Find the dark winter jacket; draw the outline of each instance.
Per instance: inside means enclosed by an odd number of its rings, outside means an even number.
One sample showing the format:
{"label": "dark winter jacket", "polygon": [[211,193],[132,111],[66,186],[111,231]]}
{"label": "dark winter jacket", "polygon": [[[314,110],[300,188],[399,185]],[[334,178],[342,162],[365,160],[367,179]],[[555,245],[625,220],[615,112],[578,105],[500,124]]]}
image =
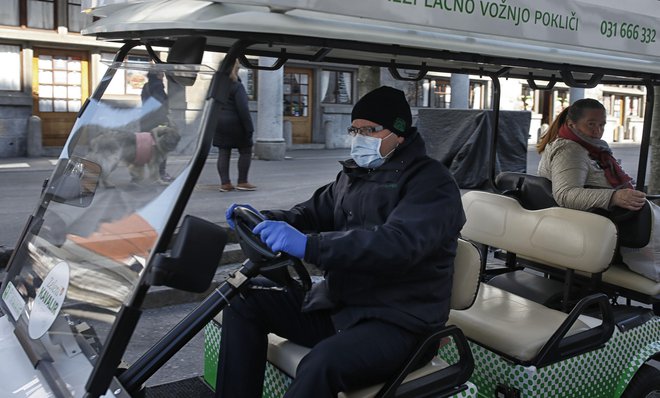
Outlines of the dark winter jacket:
{"label": "dark winter jacket", "polygon": [[147,75],[147,81],[144,85],[141,92],[141,98],[143,106],[149,106],[154,109],[145,115],[140,121],[141,131],[148,132],[160,125],[170,125],[168,116],[169,106],[168,97],[164,85],[163,78],[158,76],[158,73],[151,71]]}
{"label": "dark winter jacket", "polygon": [[251,147],[253,144],[252,138],[254,129],[249,110],[247,94],[240,80],[231,83],[229,89],[230,91],[227,103],[220,111],[218,128],[214,136],[213,145],[225,149]]}
{"label": "dark winter jacket", "polygon": [[396,150],[391,159],[375,170],[360,168],[351,160],[343,162],[343,168],[334,182],[317,190],[311,199],[286,211],[264,212],[270,218],[284,220],[308,234],[305,261],[317,265],[325,272],[325,281],[315,285],[307,295],[304,310],[328,308],[334,311],[333,320],[337,329],[345,329],[365,318],[376,318],[392,322],[415,332],[424,333],[443,326],[448,316],[454,260],[459,233],[465,221],[458,187],[447,169],[439,162],[428,157],[422,137],[415,132]]}

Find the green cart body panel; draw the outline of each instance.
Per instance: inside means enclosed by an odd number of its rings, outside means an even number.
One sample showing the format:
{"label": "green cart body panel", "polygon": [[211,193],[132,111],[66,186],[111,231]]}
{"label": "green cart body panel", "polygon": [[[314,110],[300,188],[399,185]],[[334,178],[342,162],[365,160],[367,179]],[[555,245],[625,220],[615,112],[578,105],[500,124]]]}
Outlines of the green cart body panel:
{"label": "green cart body panel", "polygon": [[[214,321],[206,326],[204,330],[205,341],[204,352],[204,380],[213,388],[215,388],[218,359],[218,355],[221,337],[221,326],[218,322]],[[293,379],[270,363],[267,363],[265,373],[263,393],[262,398],[281,398],[287,390]],[[472,382],[466,383],[467,388],[448,398],[478,398],[477,389]]]}
{"label": "green cart body panel", "polygon": [[[645,361],[660,352],[660,317],[655,317],[643,324],[622,333],[617,327],[610,339],[602,348],[557,362],[541,368],[516,364],[470,340],[470,346],[475,362],[475,370],[470,380],[478,387],[478,397],[495,398],[497,386],[505,386],[519,391],[520,397],[567,398],[615,398],[620,397],[635,374]],[[458,355],[451,345],[440,348],[440,355],[446,362],[454,361]]]}

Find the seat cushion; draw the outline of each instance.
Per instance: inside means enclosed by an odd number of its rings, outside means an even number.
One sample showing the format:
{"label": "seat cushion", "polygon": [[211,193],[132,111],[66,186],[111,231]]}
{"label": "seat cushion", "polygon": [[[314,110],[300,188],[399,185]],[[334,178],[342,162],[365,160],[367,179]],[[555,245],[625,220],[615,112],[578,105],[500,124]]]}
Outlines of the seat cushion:
{"label": "seat cushion", "polygon": [[268,336],[268,345],[267,358],[269,362],[288,375],[294,378],[296,374],[296,369],[299,363],[302,359],[310,350],[309,348],[295,344],[277,335],[271,333]]}
{"label": "seat cushion", "polygon": [[613,285],[618,286],[641,293],[651,296],[655,296],[660,295],[660,282],[656,282],[639,274],[634,272],[622,265],[612,265],[602,275],[603,282]]}
{"label": "seat cushion", "polygon": [[[295,377],[296,369],[299,363],[302,359],[311,349],[296,344],[273,334],[269,334],[268,339],[269,343],[268,350],[268,361],[276,367],[291,377]],[[447,367],[447,363],[435,356],[432,361],[425,366],[410,373],[404,381],[404,383],[419,378]],[[338,398],[367,398],[374,397],[383,385],[383,383],[348,393],[339,393]]]}
{"label": "seat cushion", "polygon": [[[565,313],[551,309],[537,303],[489,285],[482,284],[475,302],[472,307],[466,310],[451,310],[448,323],[458,326],[468,338],[494,350],[522,361],[530,361],[534,359],[544,345],[567,317]],[[587,325],[578,319],[570,330],[569,335],[589,329]]]}

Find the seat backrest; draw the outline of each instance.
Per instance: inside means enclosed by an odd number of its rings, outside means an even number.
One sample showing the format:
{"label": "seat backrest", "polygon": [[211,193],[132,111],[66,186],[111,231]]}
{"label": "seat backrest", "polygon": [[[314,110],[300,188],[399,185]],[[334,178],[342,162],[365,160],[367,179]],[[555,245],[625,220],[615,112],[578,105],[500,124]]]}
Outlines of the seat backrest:
{"label": "seat backrest", "polygon": [[[559,206],[553,197],[552,188],[552,183],[548,178],[516,172],[502,172],[496,178],[496,185],[503,195],[514,197],[520,203],[523,208],[530,210],[536,210]],[[607,210],[595,208],[590,211],[608,218],[614,223],[618,231],[619,245],[628,247],[637,248],[646,247],[651,237],[652,224],[651,209],[648,201],[640,211],[632,211],[617,207],[613,210]]]}
{"label": "seat backrest", "polygon": [[454,272],[452,285],[451,304],[451,309],[458,310],[468,309],[474,302],[477,295],[479,285],[481,269],[481,256],[479,250],[471,243],[463,239],[459,239],[454,265]]}
{"label": "seat backrest", "polygon": [[616,247],[617,231],[613,223],[608,219],[593,213],[557,207],[539,210],[526,210],[515,199],[502,195],[479,191],[470,191],[461,196],[467,220],[461,232],[463,238],[505,250],[527,259],[558,268],[569,268],[590,273],[603,272],[609,265]]}
{"label": "seat backrest", "polygon": [[553,196],[552,187],[552,183],[548,178],[523,173],[511,172],[502,172],[496,178],[496,187],[501,190],[504,195],[511,196],[515,198],[519,201],[523,208],[530,210],[535,210],[558,206]]}

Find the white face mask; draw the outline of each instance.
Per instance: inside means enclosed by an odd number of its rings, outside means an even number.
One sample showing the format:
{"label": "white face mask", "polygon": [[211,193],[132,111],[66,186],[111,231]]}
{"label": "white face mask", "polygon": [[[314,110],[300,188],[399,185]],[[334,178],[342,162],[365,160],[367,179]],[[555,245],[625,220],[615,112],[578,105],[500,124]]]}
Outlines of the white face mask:
{"label": "white face mask", "polygon": [[365,168],[379,168],[393,152],[394,149],[384,156],[381,155],[380,147],[383,141],[391,136],[394,133],[390,133],[388,136],[382,139],[361,134],[357,134],[352,138],[351,149],[351,156],[358,166]]}

